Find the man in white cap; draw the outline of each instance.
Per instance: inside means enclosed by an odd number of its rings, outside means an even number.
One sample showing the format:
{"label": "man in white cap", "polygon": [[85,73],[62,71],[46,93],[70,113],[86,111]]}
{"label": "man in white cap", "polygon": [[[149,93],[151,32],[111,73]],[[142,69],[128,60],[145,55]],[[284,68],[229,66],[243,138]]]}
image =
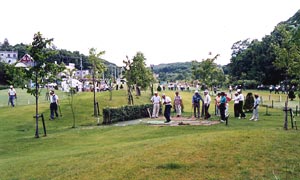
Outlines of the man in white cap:
{"label": "man in white cap", "polygon": [[[203,102],[203,100],[201,96],[198,91],[199,90],[196,90],[192,98],[192,105],[194,108],[194,117],[196,118],[200,118],[200,101]],[[197,114],[196,116],[196,112],[197,110]]]}
{"label": "man in white cap", "polygon": [[11,84],[9,91],[8,89],[9,102],[13,108],[15,106],[14,102],[14,98],[15,100],[17,98],[17,94],[15,89],[14,89],[12,85]]}
{"label": "man in white cap", "polygon": [[208,92],[208,90],[205,90],[204,93],[204,105],[205,115],[204,119],[208,119],[212,116],[209,114],[209,108],[211,100],[211,98]]}
{"label": "man in white cap", "polygon": [[152,118],[158,118],[160,106],[161,99],[160,96],[159,96],[157,91],[155,91],[154,94],[154,96],[152,96],[151,101],[153,105],[153,109]]}

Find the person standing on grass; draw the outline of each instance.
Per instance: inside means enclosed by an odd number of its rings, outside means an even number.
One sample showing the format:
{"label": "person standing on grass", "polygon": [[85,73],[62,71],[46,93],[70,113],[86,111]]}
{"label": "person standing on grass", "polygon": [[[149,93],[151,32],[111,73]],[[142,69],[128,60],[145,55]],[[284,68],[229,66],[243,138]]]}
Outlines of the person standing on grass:
{"label": "person standing on grass", "polygon": [[256,95],[255,93],[254,98],[255,98],[254,103],[253,110],[253,114],[250,120],[250,121],[255,120],[253,121],[258,121],[258,115],[259,117],[258,112],[260,101],[260,99],[257,93]]}
{"label": "person standing on grass", "polygon": [[209,108],[211,100],[211,98],[208,92],[208,90],[205,90],[204,93],[204,103],[205,115],[204,119],[208,119],[212,116],[209,114]]}
{"label": "person standing on grass", "polygon": [[239,96],[238,92],[236,92],[234,98],[233,97],[234,103],[234,117],[238,118],[239,116],[239,98],[238,94]]}
{"label": "person standing on grass", "polygon": [[225,92],[226,102],[226,107],[225,112],[225,116],[229,116],[229,103],[231,100],[232,99],[228,96],[227,95]]}
{"label": "person standing on grass", "polygon": [[239,119],[245,119],[246,116],[244,112],[243,111],[244,97],[244,96],[241,91],[241,89],[238,89],[237,91],[239,95],[238,94],[239,100]]}
{"label": "person standing on grass", "polygon": [[163,104],[165,105],[164,116],[166,119],[165,123],[167,123],[171,121],[171,120],[170,118],[172,105],[170,104],[172,103],[171,98],[167,96],[164,94],[163,93],[162,98]]}
{"label": "person standing on grass", "polygon": [[221,120],[219,121],[224,122],[226,121],[225,111],[226,109],[226,105],[227,101],[226,96],[224,92],[221,92],[220,95],[221,95],[220,102],[220,112]]}
{"label": "person standing on grass", "polygon": [[[196,90],[192,98],[192,105],[194,108],[194,117],[196,118],[200,118],[200,101],[203,102],[203,100],[201,96],[198,91],[199,90]],[[196,116],[196,112],[197,110],[197,114]]]}
{"label": "person standing on grass", "polygon": [[215,114],[216,116],[220,116],[220,111],[219,113],[220,109],[219,111],[220,99],[220,93],[217,93],[217,96],[215,98]]}
{"label": "person standing on grass", "polygon": [[16,98],[17,100],[17,95],[16,90],[12,87],[14,86],[10,85],[10,89],[8,90],[9,102],[13,108],[15,106],[14,101]]}
{"label": "person standing on grass", "polygon": [[50,120],[53,120],[55,118],[54,115],[55,113],[56,117],[58,117],[58,111],[57,113],[59,99],[58,97],[54,92],[54,90],[51,90],[50,93]]}
{"label": "person standing on grass", "polygon": [[159,96],[157,91],[155,91],[154,94],[154,96],[152,96],[151,101],[153,105],[152,119],[153,118],[158,118],[160,106],[161,100],[160,96]]}
{"label": "person standing on grass", "polygon": [[182,100],[181,96],[180,96],[178,91],[175,92],[174,105],[177,116],[178,117],[182,116],[181,115],[182,105]]}

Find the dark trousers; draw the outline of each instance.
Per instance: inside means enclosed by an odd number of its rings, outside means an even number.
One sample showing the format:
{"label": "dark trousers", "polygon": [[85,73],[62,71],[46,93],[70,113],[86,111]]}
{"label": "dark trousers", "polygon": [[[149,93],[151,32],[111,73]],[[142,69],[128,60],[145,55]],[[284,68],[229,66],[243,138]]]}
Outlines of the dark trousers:
{"label": "dark trousers", "polygon": [[14,103],[15,95],[10,95],[9,98],[9,102],[13,108],[15,106]]}
{"label": "dark trousers", "polygon": [[243,111],[243,101],[239,101],[239,114],[241,118],[245,117],[246,116],[244,112]]}
{"label": "dark trousers", "polygon": [[237,103],[235,104],[234,105],[234,117],[239,117],[239,104]]}
{"label": "dark trousers", "polygon": [[[200,103],[194,103],[194,117],[200,118]],[[196,113],[197,110],[197,115]]]}
{"label": "dark trousers", "polygon": [[50,106],[50,118],[53,119],[54,119],[54,114],[55,114],[57,118],[58,116],[57,108],[58,108],[56,103],[51,103]]}
{"label": "dark trousers", "polygon": [[170,117],[171,111],[171,105],[165,105],[164,117],[165,117],[167,122],[171,121]]}
{"label": "dark trousers", "polygon": [[226,108],[225,104],[220,104],[219,109],[220,107],[220,112],[221,120],[225,120],[225,112]]}
{"label": "dark trousers", "polygon": [[209,106],[211,105],[207,104],[209,105],[205,105],[204,109],[205,107],[205,119],[207,119],[211,117],[211,115],[209,113]]}

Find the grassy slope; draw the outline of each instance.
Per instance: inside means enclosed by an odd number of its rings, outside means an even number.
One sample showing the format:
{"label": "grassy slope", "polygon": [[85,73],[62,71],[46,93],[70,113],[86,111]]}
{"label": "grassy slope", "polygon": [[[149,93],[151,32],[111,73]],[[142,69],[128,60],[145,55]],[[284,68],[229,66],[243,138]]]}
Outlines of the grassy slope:
{"label": "grassy slope", "polygon": [[[34,105],[20,106],[13,108],[7,106],[0,108],[0,179],[144,179],[274,179],[278,178],[285,179],[297,179],[300,175],[300,163],[299,158],[300,150],[299,131],[292,130],[286,131],[282,130],[283,122],[283,114],[281,110],[269,109],[270,116],[265,115],[265,109],[261,107],[260,116],[260,121],[256,122],[231,118],[228,128],[222,124],[211,126],[196,126],[158,127],[141,125],[121,127],[109,126],[95,126],[96,120],[91,116],[93,113],[91,93],[83,93],[75,97],[76,119],[76,128],[72,128],[72,119],[67,97],[61,102],[63,116],[60,120],[52,121],[46,121],[48,136],[37,139],[33,138],[34,134]],[[96,94],[101,106],[118,106],[127,102],[125,91],[120,91],[113,94],[113,101],[109,101],[109,96],[108,92]],[[192,93],[183,93],[186,112],[186,116],[190,115],[190,101]],[[40,111],[49,116],[48,103],[40,103]],[[136,103],[142,103],[149,100],[149,95],[144,95],[138,99],[134,99]],[[174,92],[167,92],[172,98]]]}

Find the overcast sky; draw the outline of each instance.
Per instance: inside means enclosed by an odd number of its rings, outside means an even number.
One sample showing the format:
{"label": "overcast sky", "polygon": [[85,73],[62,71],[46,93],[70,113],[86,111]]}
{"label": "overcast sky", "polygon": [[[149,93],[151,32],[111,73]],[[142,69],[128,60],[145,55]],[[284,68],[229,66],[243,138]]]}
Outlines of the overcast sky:
{"label": "overcast sky", "polygon": [[212,55],[221,54],[216,62],[223,65],[229,63],[232,44],[239,40],[250,39],[260,39],[264,36],[269,34],[279,22],[286,20],[295,14],[300,8],[300,0],[179,0],[54,0],[1,0],[0,16],[1,14],[0,39],[1,43],[6,37],[10,44],[14,45],[22,42],[28,44],[32,42],[34,33],[39,31],[47,38],[54,38],[54,44],[60,49],[80,52],[87,55],[90,48],[95,48],[99,51],[107,51],[103,58],[118,65],[123,65],[122,61],[127,55],[131,58],[140,50],[145,56],[147,65],[154,64],[178,62],[207,59],[211,51]]}

